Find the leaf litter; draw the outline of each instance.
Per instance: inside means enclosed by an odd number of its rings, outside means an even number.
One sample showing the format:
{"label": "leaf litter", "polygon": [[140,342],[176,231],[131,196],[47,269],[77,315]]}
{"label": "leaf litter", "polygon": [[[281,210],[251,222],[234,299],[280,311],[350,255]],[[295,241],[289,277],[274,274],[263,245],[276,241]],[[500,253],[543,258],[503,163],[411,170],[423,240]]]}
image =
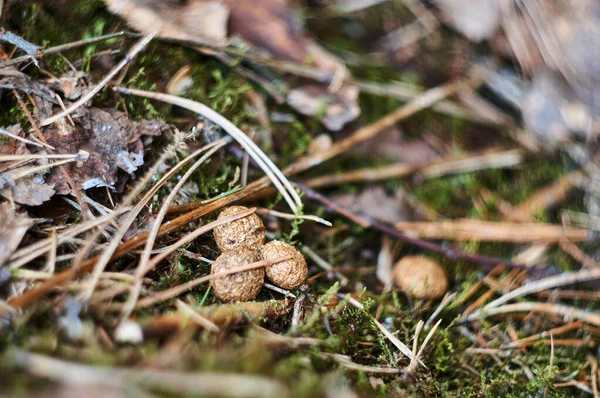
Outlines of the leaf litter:
{"label": "leaf litter", "polygon": [[[302,9],[285,1],[107,1],[109,9],[125,19],[114,18],[100,3],[69,0],[60,4],[28,1],[4,7],[11,28],[19,15],[30,16],[38,28],[12,28],[27,40],[12,44],[42,42],[48,21],[70,15],[76,22],[59,57],[50,46],[37,69],[29,54],[14,63],[19,69],[0,66],[1,140],[0,265],[0,380],[11,390],[44,391],[42,380],[53,382],[55,395],[101,385],[120,395],[128,391],[174,395],[259,396],[574,396],[597,391],[596,359],[598,314],[596,246],[593,233],[574,222],[595,217],[594,182],[597,176],[593,99],[585,89],[594,87],[593,67],[579,46],[566,44],[565,37],[583,43],[595,34],[593,4],[568,7],[556,2],[521,2],[511,9],[508,1],[436,2],[362,2],[345,10],[311,2]],[[240,200],[259,206],[268,237],[298,245],[309,258],[308,281],[290,292],[267,284],[254,301],[224,305],[207,286],[209,264],[220,254],[210,233],[217,211]],[[449,294],[439,300],[418,299],[392,286],[391,267],[400,258],[439,262],[449,277]],[[96,63],[97,41],[80,40],[91,17],[97,34],[118,29],[125,23],[147,34],[126,53]],[[496,64],[477,65],[471,58],[478,50],[456,35],[440,36],[439,18],[507,59],[515,56],[525,74],[511,73],[518,85],[507,86]],[[387,43],[399,33],[407,34],[387,60],[355,65],[350,54],[372,49],[371,42]],[[206,119],[219,122],[249,153],[243,186],[237,186],[243,160],[229,139],[205,142]],[[216,98],[203,91],[218,71],[223,86],[253,83],[252,97],[243,90],[221,90]],[[40,217],[59,200],[65,200],[78,211],[51,220]],[[491,101],[499,88],[524,90],[508,93],[523,117],[523,125],[506,103]],[[294,112],[267,97],[274,93],[267,80],[278,79]],[[286,214],[270,183],[286,184],[293,174],[295,186],[279,191],[296,214]],[[353,75],[381,81],[390,79],[419,80],[407,96],[394,81],[378,85]],[[469,50],[456,54],[451,68],[432,62],[448,48]],[[107,52],[129,42],[127,35],[105,35]],[[153,38],[155,33],[164,38],[186,40],[203,55]],[[250,141],[245,132],[260,127],[273,139]],[[527,268],[516,254],[530,252],[535,258]],[[243,107],[262,101],[260,118]],[[529,40],[519,53],[514,32]],[[532,129],[543,145],[534,145],[527,129]],[[498,48],[503,35],[513,53]],[[545,29],[549,22],[559,27],[553,37]],[[303,193],[303,202],[291,200],[296,188]],[[77,43],[94,46],[93,51],[78,51]],[[576,16],[588,18],[580,26],[571,22]],[[288,114],[287,119],[267,120],[274,114]],[[410,58],[423,56],[424,63],[410,64]],[[12,51],[4,51],[4,64],[11,61]],[[325,144],[308,147],[316,136]],[[328,186],[322,194],[309,187]],[[270,266],[258,261],[244,267]],[[413,48],[400,58],[407,42]],[[194,95],[194,101],[172,95]],[[64,7],[70,1],[81,9]]]}

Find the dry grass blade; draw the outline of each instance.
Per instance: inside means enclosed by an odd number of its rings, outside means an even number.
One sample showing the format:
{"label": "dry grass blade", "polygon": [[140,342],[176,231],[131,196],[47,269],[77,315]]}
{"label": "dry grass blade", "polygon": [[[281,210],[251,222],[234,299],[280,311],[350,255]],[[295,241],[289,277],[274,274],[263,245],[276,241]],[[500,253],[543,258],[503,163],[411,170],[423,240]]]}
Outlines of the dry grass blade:
{"label": "dry grass blade", "polygon": [[70,384],[74,382],[80,385],[100,385],[128,390],[132,383],[141,388],[165,392],[173,394],[208,396],[223,396],[239,398],[254,397],[280,397],[288,395],[286,387],[278,382],[261,377],[238,374],[229,374],[210,372],[201,372],[189,373],[165,370],[147,369],[135,369],[84,365],[72,362],[68,362],[53,358],[16,349],[11,355],[11,363],[31,374],[58,382]]}
{"label": "dry grass blade", "polygon": [[205,105],[195,101],[176,96],[120,87],[116,87],[115,90],[123,94],[139,96],[158,100],[182,107],[198,114],[216,124],[222,128],[244,148],[253,159],[261,168],[277,188],[284,198],[294,213],[298,213],[298,208],[302,206],[301,200],[298,194],[289,181],[285,176],[277,167],[247,135],[236,126],[221,115]]}
{"label": "dry grass blade", "polygon": [[[371,316],[372,320],[380,331],[385,335],[388,340],[403,354],[412,361],[415,357],[411,350],[395,336],[384,327],[378,320]],[[348,302],[355,307],[360,309],[365,310],[364,306],[358,301],[347,295],[342,296],[348,299]],[[424,367],[424,365],[419,359],[419,361]]]}
{"label": "dry grass blade", "polygon": [[212,332],[217,333],[220,331],[219,327],[211,321],[197,312],[190,306],[180,300],[176,300],[176,305],[179,311],[203,328]]}
{"label": "dry grass blade", "polygon": [[[217,145],[215,145],[210,149],[188,169],[175,186],[164,201],[155,219],[148,238],[136,269],[135,274],[138,280],[132,288],[126,305],[123,310],[122,319],[124,320],[128,317],[135,307],[136,302],[142,287],[142,283],[141,279],[148,264],[153,246],[157,236],[159,228],[163,221],[169,207],[181,188],[188,180],[195,171],[201,165],[217,151],[225,145],[225,142],[221,142]],[[190,155],[182,161],[185,163],[194,158],[200,153],[205,152],[204,147]]]}
{"label": "dry grass blade", "polygon": [[[166,182],[171,177],[182,167],[187,163],[182,161],[172,168],[152,187],[136,205],[121,224],[120,228],[104,251],[94,268],[88,290],[84,292],[82,297],[86,302],[90,299],[100,274],[104,269],[112,257],[114,252],[129,228],[135,221],[138,215],[146,205],[147,203]],[[128,196],[122,203],[126,204],[135,197],[132,194],[137,190],[141,190],[148,180],[137,185],[137,189],[132,190]],[[208,150],[217,145],[221,145],[224,141],[217,141],[196,151],[196,155]],[[155,165],[156,169],[167,157],[173,154],[169,148],[165,153],[164,158],[158,161]],[[151,173],[147,173],[145,177],[150,177]]]}
{"label": "dry grass blade", "polygon": [[[72,228],[57,235],[57,240],[56,245],[60,245],[71,240],[73,237],[98,227],[102,228],[108,224],[117,217],[131,210],[128,206],[116,210],[111,213],[92,220],[89,220],[77,225]],[[16,252],[10,257],[8,266],[12,271],[19,268],[45,253],[53,248],[54,243],[52,238],[48,238],[25,247]]]}
{"label": "dry grass blade", "polygon": [[[44,55],[46,55],[58,53],[75,48],[84,46],[118,37],[125,35],[125,32],[121,31],[114,33],[82,40],[77,41],[70,43],[64,44],[49,48],[44,50]],[[24,56],[18,57],[0,63],[0,69],[30,60],[30,56]]]}
{"label": "dry grass blade", "polygon": [[563,305],[538,302],[521,302],[523,303],[508,304],[482,310],[475,313],[462,320],[468,322],[481,319],[485,317],[503,314],[508,314],[518,312],[538,312],[560,316],[568,320],[580,320],[600,327],[600,313],[583,310],[574,307]]}
{"label": "dry grass blade", "polygon": [[45,154],[39,155],[35,154],[21,155],[0,155],[0,162],[19,161],[25,160],[52,159],[62,159],[83,160],[87,159],[89,155],[86,151],[80,151],[79,153],[73,154]]}
{"label": "dry grass blade", "polygon": [[124,67],[138,54],[143,50],[154,37],[155,33],[152,33],[143,37],[131,50],[124,59],[119,62],[96,86],[65,110],[41,122],[39,126],[47,126],[70,114],[91,99],[104,87],[109,83],[112,78],[116,76],[119,71]]}
{"label": "dry grass blade", "polygon": [[585,269],[575,272],[563,273],[559,275],[546,278],[527,284],[504,295],[486,305],[482,310],[484,312],[499,306],[507,302],[520,297],[545,290],[567,285],[594,280],[600,278],[600,268],[596,268],[594,269]]}
{"label": "dry grass blade", "polygon": [[50,149],[56,149],[51,146],[46,144],[40,143],[30,140],[24,138],[17,135],[15,135],[2,128],[0,128],[0,134],[5,135],[11,138],[25,143],[31,145],[39,147],[47,147]]}
{"label": "dry grass blade", "polygon": [[419,165],[407,164],[402,163],[368,169],[355,170],[350,172],[327,175],[322,176],[311,179],[305,182],[306,185],[314,188],[343,183],[373,181],[377,181],[394,178],[406,177],[417,173],[426,178],[441,177],[439,176],[469,172],[485,169],[497,168],[514,167],[522,162],[521,150],[510,150],[496,153],[470,155],[470,156],[457,160],[454,156],[444,159]]}

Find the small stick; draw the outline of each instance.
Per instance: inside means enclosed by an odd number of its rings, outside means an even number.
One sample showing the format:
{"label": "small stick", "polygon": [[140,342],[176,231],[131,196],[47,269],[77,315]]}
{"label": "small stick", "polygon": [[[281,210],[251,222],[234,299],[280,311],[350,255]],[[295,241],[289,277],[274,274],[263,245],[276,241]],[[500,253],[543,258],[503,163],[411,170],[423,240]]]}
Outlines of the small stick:
{"label": "small stick", "polygon": [[143,50],[154,37],[156,33],[151,33],[151,34],[144,36],[132,49],[119,64],[118,64],[93,88],[85,95],[65,110],[41,122],[39,126],[47,126],[68,115],[87,102],[92,98],[104,87],[108,84],[113,77],[139,53]]}
{"label": "small stick", "polygon": [[329,209],[353,220],[358,220],[361,225],[367,228],[372,228],[380,231],[394,238],[434,252],[439,253],[452,260],[463,260],[478,264],[481,268],[490,270],[497,265],[503,265],[513,268],[525,268],[523,265],[515,264],[503,259],[478,255],[467,254],[461,251],[444,247],[437,244],[409,236],[403,233],[392,226],[364,215],[360,215],[352,212],[346,209],[317,192],[302,184],[296,184],[308,197],[321,203]]}
{"label": "small stick", "polygon": [[[118,37],[125,35],[125,31],[121,31],[115,33],[96,37],[77,41],[70,43],[64,44],[49,48],[44,50],[43,54],[45,55],[57,53],[75,48]],[[3,68],[26,61],[30,60],[31,57],[28,54],[27,56],[17,57],[0,63],[0,69]]]}
{"label": "small stick", "polygon": [[558,275],[546,278],[527,284],[504,295],[486,305],[481,311],[486,312],[507,302],[519,297],[546,290],[562,286],[599,279],[600,279],[600,268],[596,268],[592,269],[585,269],[575,272],[568,272]]}
{"label": "small stick", "polygon": [[210,331],[214,333],[218,333],[221,329],[211,321],[205,317],[201,315],[190,306],[182,301],[177,299],[176,304],[179,311],[183,313],[185,316],[189,316],[190,319],[205,329]]}
{"label": "small stick", "polygon": [[0,128],[0,134],[5,135],[9,137],[25,143],[31,145],[33,145],[39,147],[47,147],[50,149],[55,149],[55,148],[49,145],[42,143],[40,143],[33,141],[27,139],[13,134],[2,128]]}
{"label": "small stick", "polygon": [[44,53],[44,49],[39,46],[29,42],[19,36],[5,30],[4,28],[0,27],[0,41],[4,41],[14,45],[24,51],[28,54],[28,59],[29,57],[38,68],[39,66],[38,60],[42,58]]}
{"label": "small stick", "polygon": [[334,225],[332,223],[320,217],[312,215],[295,215],[281,212],[274,210],[262,208],[257,208],[256,213],[275,216],[278,217],[291,220],[298,219],[303,219],[312,221],[331,227]]}
{"label": "small stick", "polygon": [[0,162],[4,162],[25,160],[50,159],[64,159],[81,160],[85,160],[89,157],[89,153],[82,150],[75,154],[44,154],[40,155],[36,154],[22,155],[0,155]]}

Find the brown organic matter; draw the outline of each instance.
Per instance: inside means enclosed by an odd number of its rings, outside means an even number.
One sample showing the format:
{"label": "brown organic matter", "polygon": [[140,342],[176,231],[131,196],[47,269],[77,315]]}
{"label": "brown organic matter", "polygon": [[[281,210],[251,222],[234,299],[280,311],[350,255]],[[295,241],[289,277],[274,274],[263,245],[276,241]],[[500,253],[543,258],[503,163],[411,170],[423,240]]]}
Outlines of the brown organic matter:
{"label": "brown organic matter", "polygon": [[417,255],[419,256],[406,256],[396,263],[393,270],[394,279],[396,286],[412,297],[419,299],[434,299],[439,298],[447,292],[448,288],[448,281],[444,270],[437,262],[426,257]]}
{"label": "brown organic matter", "polygon": [[286,256],[292,256],[292,258],[267,267],[266,272],[268,279],[278,286],[285,289],[291,289],[300,286],[305,280],[307,276],[307,264],[303,255],[294,247],[287,243],[275,240],[266,244],[259,249],[260,258],[263,260],[271,260]]}
{"label": "brown organic matter", "polygon": [[[216,242],[221,251],[226,251],[241,247],[248,247],[254,250],[263,245],[265,241],[265,229],[262,220],[255,214],[250,215],[215,228],[213,233]],[[231,206],[222,211],[217,218],[220,219],[249,209],[243,206]]]}
{"label": "brown organic matter", "polygon": [[[243,271],[210,280],[215,294],[223,301],[228,302],[249,301],[254,299],[258,294],[264,282],[264,268]],[[224,252],[216,259],[211,268],[211,274],[222,272],[241,266],[250,264],[256,261],[257,257],[254,251],[245,247],[241,247],[234,250]]]}

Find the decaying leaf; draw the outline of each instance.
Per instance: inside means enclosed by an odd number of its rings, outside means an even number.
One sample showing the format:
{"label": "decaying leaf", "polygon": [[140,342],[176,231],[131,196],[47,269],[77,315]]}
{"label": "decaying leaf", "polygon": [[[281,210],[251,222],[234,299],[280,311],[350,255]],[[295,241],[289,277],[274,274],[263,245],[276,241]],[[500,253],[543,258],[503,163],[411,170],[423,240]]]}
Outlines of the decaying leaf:
{"label": "decaying leaf", "polygon": [[[37,206],[48,200],[53,196],[55,192],[52,185],[45,183],[43,174],[47,171],[28,174],[22,177],[17,177],[33,167],[48,163],[44,160],[37,160],[36,162],[27,164],[20,167],[5,170],[0,173],[0,195],[16,203],[31,206]],[[0,142],[0,154],[27,155],[31,153],[23,142],[16,143],[14,147],[14,152],[12,142]],[[16,136],[19,133],[13,128],[9,128]]]}
{"label": "decaying leaf", "polygon": [[[110,10],[120,15],[133,27],[145,33],[158,32],[159,36],[175,39],[192,39],[222,44],[227,37],[237,37],[248,43],[257,50],[265,51],[278,58],[299,63],[309,63],[320,70],[333,74],[344,69],[341,62],[306,35],[302,28],[301,20],[297,11],[289,5],[287,0],[226,0],[221,2],[209,0],[174,1],[166,0],[105,0]],[[311,116],[320,115],[325,126],[331,130],[339,130],[349,121],[353,120],[361,113],[357,101],[358,91],[355,87],[345,86],[331,93],[326,85],[305,84],[290,91],[287,99],[289,104],[301,113]]]}
{"label": "decaying leaf", "polygon": [[[64,166],[71,177],[82,189],[105,186],[114,188],[117,180],[117,171],[120,169],[130,174],[143,164],[144,149],[140,137],[144,135],[158,135],[167,130],[168,126],[164,123],[152,121],[132,121],[123,113],[112,109],[86,108],[80,108],[74,118],[75,126],[71,126],[64,120],[48,128],[44,133],[49,144],[56,148],[56,153],[63,154],[72,154],[82,150],[89,153],[88,159],[70,163]],[[55,185],[55,189],[58,194],[68,194],[71,189],[62,173],[54,167],[46,178],[46,182]]]}
{"label": "decaying leaf", "polygon": [[402,190],[399,190],[392,194],[387,193],[382,187],[374,187],[363,190],[359,195],[349,194],[344,194],[333,196],[334,201],[340,205],[354,212],[362,212],[373,218],[390,223],[394,223],[407,220],[409,211],[402,197]]}
{"label": "decaying leaf", "polygon": [[[63,119],[44,130],[43,134],[49,145],[55,148],[54,154],[75,154],[81,150],[89,153],[89,157],[63,166],[77,185],[83,189],[104,186],[114,188],[117,180],[117,172],[120,168],[131,175],[143,162],[144,149],[140,138],[144,135],[158,135],[167,130],[168,126],[164,123],[152,121],[132,121],[124,113],[111,109],[104,109],[80,107],[70,115],[70,120]],[[0,194],[18,203],[32,206],[39,205],[55,194],[67,194],[72,191],[64,175],[58,167],[50,168],[45,177],[39,173],[16,179],[12,177],[33,166],[29,164],[22,168],[6,171],[0,175]],[[38,120],[46,119],[61,110],[54,98],[54,93],[47,87],[33,80],[28,76],[16,71],[9,69],[0,71],[0,89],[5,88],[15,89],[32,95],[35,105],[31,111]],[[83,75],[79,73],[69,73],[65,76],[55,79],[51,83],[65,95],[65,100],[79,98],[86,89],[82,81]],[[14,153],[24,155],[31,153],[21,141]],[[0,147],[0,153],[11,153],[11,145]],[[74,127],[69,120],[74,122]]]}
{"label": "decaying leaf", "polygon": [[24,213],[18,213],[11,207],[9,203],[0,203],[0,268],[17,248],[27,230],[33,225],[33,221]]}
{"label": "decaying leaf", "polygon": [[56,91],[61,92],[65,98],[71,101],[77,100],[79,98],[88,91],[84,79],[88,75],[84,72],[80,71],[70,71],[57,78],[52,78],[47,81],[49,87]]}

